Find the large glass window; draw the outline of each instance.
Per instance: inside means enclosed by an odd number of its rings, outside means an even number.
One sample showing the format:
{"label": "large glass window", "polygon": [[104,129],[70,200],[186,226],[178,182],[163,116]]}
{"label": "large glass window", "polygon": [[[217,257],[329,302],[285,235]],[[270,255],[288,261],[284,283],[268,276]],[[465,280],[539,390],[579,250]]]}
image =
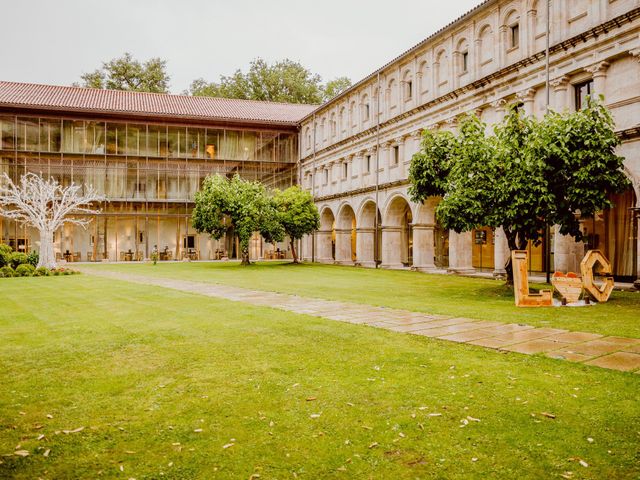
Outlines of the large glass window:
{"label": "large glass window", "polygon": [[17,124],[17,150],[35,151],[39,151],[39,119],[35,118],[20,118],[19,116]]}
{"label": "large glass window", "polygon": [[1,138],[0,147],[4,149],[15,149],[15,117],[8,116],[6,117],[0,117],[0,132]]}
{"label": "large glass window", "polygon": [[105,154],[105,124],[102,122],[96,122],[90,121],[86,123],[86,142],[85,153],[94,154]]}
{"label": "large glass window", "polygon": [[147,135],[146,130],[146,125],[127,124],[126,154],[134,156],[143,155],[146,150]]}

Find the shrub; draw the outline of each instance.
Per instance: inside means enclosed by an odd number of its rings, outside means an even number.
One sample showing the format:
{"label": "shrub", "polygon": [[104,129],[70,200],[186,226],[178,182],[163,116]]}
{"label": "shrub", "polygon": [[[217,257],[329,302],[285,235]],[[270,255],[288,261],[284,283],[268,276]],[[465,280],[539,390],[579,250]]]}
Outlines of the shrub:
{"label": "shrub", "polygon": [[32,265],[28,263],[24,263],[17,266],[15,270],[16,276],[23,277],[28,277],[33,276],[33,275],[35,271],[35,267]]}
{"label": "shrub", "polygon": [[0,267],[5,267],[3,266],[9,265],[12,252],[12,251],[11,247],[5,244],[0,244]]}
{"label": "shrub", "polygon": [[35,269],[34,274],[34,276],[49,276],[51,273],[49,269],[43,266]]}
{"label": "shrub", "polygon": [[35,267],[37,267],[38,261],[39,263],[39,253],[35,251],[32,251],[31,253],[27,255],[27,262]]}
{"label": "shrub", "polygon": [[15,269],[20,265],[29,263],[28,262],[27,255],[23,253],[17,252],[15,252],[11,254],[10,261],[10,265]]}
{"label": "shrub", "polygon": [[7,265],[0,267],[0,278],[9,278],[14,276],[15,274],[14,270],[8,265]]}

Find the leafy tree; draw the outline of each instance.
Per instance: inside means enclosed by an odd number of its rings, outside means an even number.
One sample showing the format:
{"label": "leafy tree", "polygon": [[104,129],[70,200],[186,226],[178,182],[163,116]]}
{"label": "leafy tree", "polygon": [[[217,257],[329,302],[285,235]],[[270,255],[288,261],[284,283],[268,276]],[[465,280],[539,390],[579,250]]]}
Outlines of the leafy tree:
{"label": "leafy tree", "polygon": [[[421,151],[414,155],[410,170],[410,194],[413,200],[420,202],[431,196],[443,197],[436,210],[437,217],[443,226],[459,233],[484,226],[504,229],[510,250],[526,248],[528,241],[539,245],[545,226],[560,225],[560,233],[572,235],[577,241],[582,238],[578,216],[591,217],[598,211],[613,206],[608,195],[624,191],[630,183],[622,171],[624,159],[614,153],[619,141],[614,130],[614,122],[608,110],[597,100],[588,99],[586,108],[574,113],[549,113],[541,120],[525,117],[513,107],[502,123],[494,126],[495,135],[486,136],[486,125],[473,115],[462,119],[457,137],[447,132],[424,132]],[[508,282],[513,281],[510,257],[507,264]]]}
{"label": "leafy tree", "polygon": [[350,87],[352,84],[351,80],[347,77],[342,76],[329,81],[326,83],[322,89],[323,93],[323,101],[327,101],[335,97]]}
{"label": "leafy tree", "polygon": [[273,200],[278,213],[279,221],[283,228],[285,233],[289,237],[294,263],[298,263],[297,254],[295,248],[295,241],[300,239],[305,235],[311,234],[312,232],[320,227],[320,218],[311,193],[301,189],[299,186],[292,186],[283,191],[275,190]]}
{"label": "leafy tree", "polygon": [[281,241],[284,236],[284,232],[278,220],[276,211],[272,201],[268,196],[263,185],[258,182],[252,182],[241,179],[237,174],[231,179],[218,175],[210,175],[205,179],[202,189],[196,193],[195,206],[192,215],[194,228],[199,232],[209,233],[214,239],[219,239],[227,233],[229,227],[233,227],[240,244],[243,265],[249,265],[249,243],[254,232],[260,232],[267,241]]}
{"label": "leafy tree", "polygon": [[131,53],[125,53],[122,57],[116,58],[102,64],[102,68],[81,75],[82,86],[92,88],[160,93],[168,93],[169,82],[170,78],[166,71],[166,61],[156,57],[142,63],[132,57]]}
{"label": "leafy tree", "polygon": [[311,72],[299,63],[287,59],[276,62],[270,65],[264,59],[258,58],[250,62],[249,71],[245,73],[238,69],[232,76],[222,76],[219,83],[210,83],[201,78],[193,81],[185,93],[195,96],[205,96],[291,103],[319,104],[348,87],[352,83],[344,76],[322,85],[320,76]]}

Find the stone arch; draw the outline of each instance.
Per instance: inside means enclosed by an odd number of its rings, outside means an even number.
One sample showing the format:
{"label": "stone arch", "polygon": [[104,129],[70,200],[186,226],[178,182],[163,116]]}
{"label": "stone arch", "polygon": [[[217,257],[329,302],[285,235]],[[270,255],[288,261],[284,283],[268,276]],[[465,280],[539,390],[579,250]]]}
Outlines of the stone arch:
{"label": "stone arch", "polygon": [[442,47],[435,56],[436,60],[434,65],[435,89],[438,93],[442,93],[448,80],[449,76],[449,66],[447,54],[446,50]]}
{"label": "stone arch", "polygon": [[361,114],[362,122],[364,123],[369,121],[371,116],[371,107],[369,97],[366,93],[362,95],[361,100]]}
{"label": "stone arch", "polygon": [[458,40],[456,45],[455,54],[455,69],[456,75],[460,75],[467,72],[471,66],[469,63],[469,43],[467,38],[463,37]]}
{"label": "stone arch", "polygon": [[[376,263],[379,263],[381,259],[380,252],[380,247],[382,239],[382,232],[381,228],[382,222],[382,217],[379,208],[376,208],[376,204],[373,198],[367,197],[361,204],[357,212],[357,242],[358,264],[367,267],[375,267]],[[376,239],[376,213],[377,215],[377,242]]]}
{"label": "stone arch", "polygon": [[429,75],[429,66],[427,61],[424,60],[419,64],[417,73],[418,83],[417,87],[419,95],[423,96],[428,93],[430,80]]}
{"label": "stone arch", "polygon": [[395,79],[391,78],[387,85],[387,104],[389,110],[396,107],[398,103],[398,92],[397,83]]}
{"label": "stone arch", "polygon": [[335,258],[335,216],[332,210],[329,206],[324,206],[320,212],[320,228],[315,235],[317,235],[318,261],[324,263],[332,263]]}
{"label": "stone arch", "polygon": [[[415,218],[412,226],[413,236],[413,265],[416,270],[423,271],[435,270],[436,266],[436,255],[442,255],[443,242],[436,242],[441,239],[435,235],[438,230],[435,215],[435,210],[440,199],[436,197],[430,197],[426,200],[417,206]],[[448,249],[448,241],[445,246]],[[439,245],[439,249],[436,253],[436,249]],[[446,253],[448,258],[448,250]]]}
{"label": "stone arch", "polygon": [[399,268],[412,265],[413,249],[413,237],[412,226],[414,215],[410,202],[401,194],[396,194],[387,201],[384,211],[382,233],[382,268]]}
{"label": "stone arch", "polygon": [[345,202],[339,207],[338,214],[336,221],[335,236],[335,257],[336,263],[343,264],[353,264],[356,260],[357,245],[356,244],[357,240],[356,225],[357,225],[355,212],[349,203]]}

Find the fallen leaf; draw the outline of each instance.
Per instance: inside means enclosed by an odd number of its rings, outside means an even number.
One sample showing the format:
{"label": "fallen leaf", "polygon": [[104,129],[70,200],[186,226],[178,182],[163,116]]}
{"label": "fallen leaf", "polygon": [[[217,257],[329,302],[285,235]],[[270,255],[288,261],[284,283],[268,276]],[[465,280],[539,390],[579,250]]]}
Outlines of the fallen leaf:
{"label": "fallen leaf", "polygon": [[44,457],[48,457],[51,451],[50,449],[47,449],[43,454]]}
{"label": "fallen leaf", "polygon": [[440,413],[431,413],[427,415],[429,416],[427,417],[439,417],[443,415]]}
{"label": "fallen leaf", "polygon": [[351,407],[355,406],[354,405],[353,403],[349,402],[346,403],[346,404]]}
{"label": "fallen leaf", "polygon": [[83,431],[85,427],[84,426],[71,430],[63,430],[61,431],[65,434],[77,433]]}
{"label": "fallen leaf", "polygon": [[541,415],[551,419],[555,419],[556,417],[556,415],[551,413],[545,412],[541,412]]}
{"label": "fallen leaf", "polygon": [[45,438],[45,436],[46,435],[42,434],[38,436],[37,439],[37,440],[41,440]]}
{"label": "fallen leaf", "polygon": [[590,443],[593,443],[594,441],[594,439],[590,437],[588,439],[587,437],[587,441]]}
{"label": "fallen leaf", "polygon": [[203,432],[203,429],[201,428],[197,428],[199,429],[194,429],[195,434],[196,433],[200,433]]}
{"label": "fallen leaf", "polygon": [[587,467],[589,466],[587,462],[581,459],[580,458],[579,463],[580,465],[586,468]]}
{"label": "fallen leaf", "polygon": [[25,457],[29,455],[29,451],[25,450],[16,450],[14,453],[14,455],[22,457]]}
{"label": "fallen leaf", "polygon": [[46,417],[46,418],[51,419],[53,419],[53,416],[51,414],[47,414]]}
{"label": "fallen leaf", "polygon": [[480,419],[469,416],[467,416],[467,419],[470,421],[478,422],[482,421]]}
{"label": "fallen leaf", "polygon": [[314,396],[309,396],[311,397],[307,397],[306,400],[307,401],[314,401],[318,398]]}
{"label": "fallen leaf", "polygon": [[371,443],[368,447],[369,449],[377,447],[379,445],[378,442],[375,442]]}
{"label": "fallen leaf", "polygon": [[222,446],[223,449],[227,449],[235,445],[234,443],[229,443]]}
{"label": "fallen leaf", "polygon": [[311,419],[315,419],[320,417],[322,415],[320,414],[311,414],[310,417]]}

